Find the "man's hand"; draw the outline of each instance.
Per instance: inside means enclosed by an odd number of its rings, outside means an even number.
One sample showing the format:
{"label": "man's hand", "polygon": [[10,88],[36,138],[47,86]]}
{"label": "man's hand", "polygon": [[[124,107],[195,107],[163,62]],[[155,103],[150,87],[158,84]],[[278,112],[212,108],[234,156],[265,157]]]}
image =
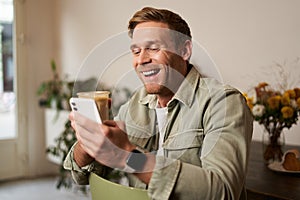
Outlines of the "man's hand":
{"label": "man's hand", "polygon": [[[99,162],[103,164],[112,168],[123,168],[125,164],[126,159],[131,151],[131,150],[135,149],[135,145],[131,144],[128,139],[127,134],[121,129],[124,129],[124,126],[122,126],[118,123],[114,121],[109,120],[102,123],[104,124],[99,124],[77,113],[71,112],[70,117],[72,127],[75,129],[78,143],[82,149],[91,157],[95,159]],[[80,155],[84,154],[82,151]],[[76,162],[76,155],[75,160]]]}

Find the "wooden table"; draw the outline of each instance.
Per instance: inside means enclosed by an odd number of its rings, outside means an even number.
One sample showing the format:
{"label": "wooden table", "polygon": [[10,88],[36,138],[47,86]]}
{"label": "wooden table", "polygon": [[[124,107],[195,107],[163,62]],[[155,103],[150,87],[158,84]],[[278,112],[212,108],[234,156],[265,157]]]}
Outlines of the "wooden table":
{"label": "wooden table", "polygon": [[[248,199],[254,199],[256,200],[265,199],[269,200],[290,199],[300,200],[300,174],[291,174],[280,172],[276,172],[269,169],[264,163],[262,153],[262,143],[253,141],[251,147],[250,155],[250,159],[248,167],[248,172],[246,182],[246,186],[248,194]],[[296,148],[300,151],[300,146],[285,146],[284,152],[286,149]]]}

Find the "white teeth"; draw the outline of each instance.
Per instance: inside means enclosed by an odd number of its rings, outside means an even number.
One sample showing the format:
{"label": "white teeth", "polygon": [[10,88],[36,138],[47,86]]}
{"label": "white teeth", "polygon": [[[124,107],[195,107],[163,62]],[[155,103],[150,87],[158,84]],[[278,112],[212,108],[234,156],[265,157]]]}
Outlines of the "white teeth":
{"label": "white teeth", "polygon": [[147,76],[151,76],[158,73],[160,71],[158,70],[149,70],[151,71],[146,71],[142,72],[143,75],[147,77]]}
{"label": "white teeth", "polygon": [[156,71],[153,70],[149,71],[143,72],[143,75],[148,76],[149,76],[155,73],[155,72]]}

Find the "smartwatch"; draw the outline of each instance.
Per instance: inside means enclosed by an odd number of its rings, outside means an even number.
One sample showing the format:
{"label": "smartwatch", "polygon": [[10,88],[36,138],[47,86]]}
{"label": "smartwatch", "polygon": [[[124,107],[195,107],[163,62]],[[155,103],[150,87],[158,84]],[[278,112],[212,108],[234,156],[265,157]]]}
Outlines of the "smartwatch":
{"label": "smartwatch", "polygon": [[144,167],[146,160],[147,159],[145,154],[141,151],[137,149],[135,149],[131,151],[126,161],[126,165],[125,168],[131,168],[132,170],[132,172],[142,171]]}

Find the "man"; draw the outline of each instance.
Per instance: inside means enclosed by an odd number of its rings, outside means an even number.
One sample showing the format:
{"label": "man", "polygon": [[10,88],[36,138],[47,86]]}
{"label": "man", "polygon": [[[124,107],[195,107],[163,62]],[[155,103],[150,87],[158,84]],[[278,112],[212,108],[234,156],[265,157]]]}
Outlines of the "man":
{"label": "man", "polygon": [[137,74],[144,84],[120,110],[114,121],[107,121],[101,125],[91,121],[77,114],[71,113],[70,118],[78,140],[71,150],[65,162],[65,168],[72,170],[72,174],[75,181],[80,184],[88,184],[88,174],[92,171],[102,176],[107,172],[107,167],[120,169],[129,173],[130,184],[136,187],[147,188],[149,197],[153,199],[246,199],[244,187],[248,160],[249,148],[252,135],[252,116],[241,94],[234,88],[221,84],[214,79],[202,77],[193,65],[189,63],[192,52],[191,34],[188,25],[179,15],[167,10],[146,7],[136,13],[129,22],[129,35],[132,39],[130,48],[133,55],[133,65]]}

